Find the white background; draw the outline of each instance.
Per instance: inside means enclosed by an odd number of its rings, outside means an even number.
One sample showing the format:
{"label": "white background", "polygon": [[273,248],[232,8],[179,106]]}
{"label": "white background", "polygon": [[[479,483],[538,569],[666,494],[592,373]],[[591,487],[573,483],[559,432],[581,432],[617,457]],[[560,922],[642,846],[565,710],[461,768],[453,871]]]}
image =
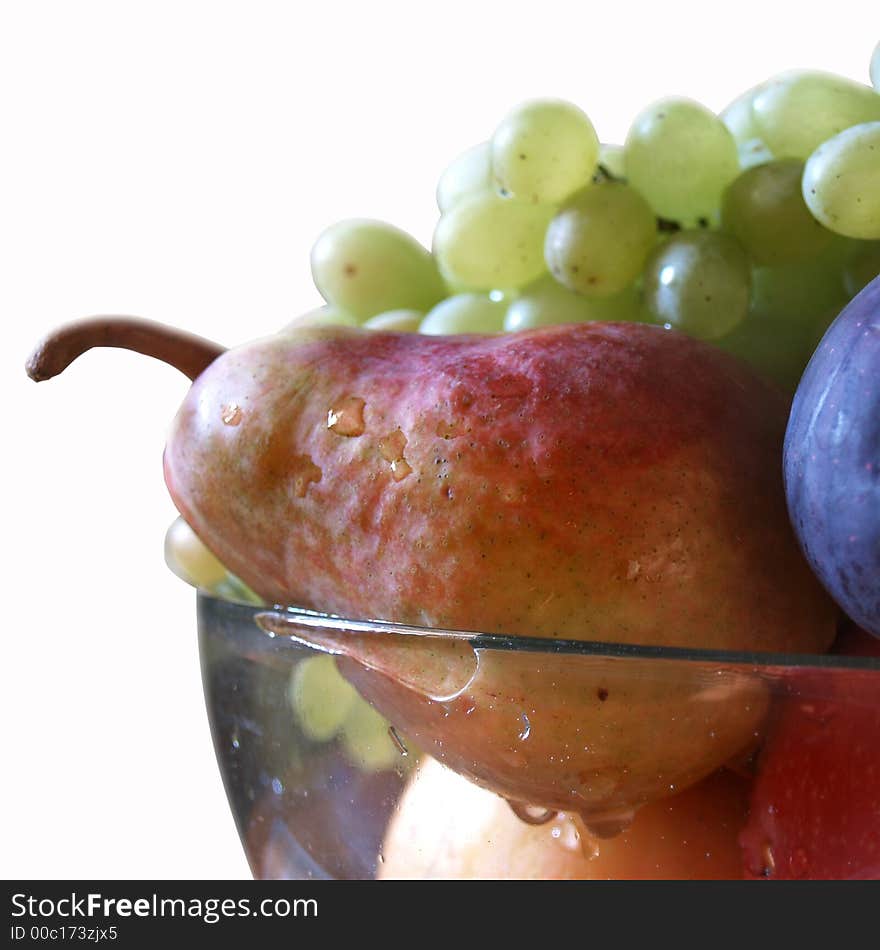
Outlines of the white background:
{"label": "white background", "polygon": [[1,877],[222,878],[248,875],[214,761],[203,704],[196,648],[193,593],[165,569],[162,535],[175,513],[162,482],[161,457],[165,430],[187,387],[183,376],[156,362],[117,350],[91,353],[57,380],[37,386],[25,379],[21,364],[37,338],[58,322],[98,312],[128,312],[180,325],[230,345],[271,332],[318,302],[307,267],[310,244],[324,226],[343,216],[388,218],[430,244],[436,179],[445,163],[465,147],[486,138],[506,110],[522,99],[546,94],[570,98],[587,110],[604,141],[621,141],[635,112],[661,94],[688,94],[719,110],[743,89],[784,68],[812,65],[867,81],[868,59],[880,33],[876,0],[841,0],[814,10],[802,2],[624,3],[563,0],[323,3],[6,1],[0,14],[0,288],[3,446],[2,803]]}

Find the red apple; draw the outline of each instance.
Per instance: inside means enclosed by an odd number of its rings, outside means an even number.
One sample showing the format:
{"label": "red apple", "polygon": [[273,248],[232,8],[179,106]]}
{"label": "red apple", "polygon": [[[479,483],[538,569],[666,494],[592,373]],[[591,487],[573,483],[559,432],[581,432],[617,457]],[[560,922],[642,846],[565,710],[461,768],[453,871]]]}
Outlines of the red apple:
{"label": "red apple", "polygon": [[[751,800],[750,819],[741,839],[747,877],[783,879],[848,879],[880,877],[880,670],[830,669],[805,672],[793,675],[762,754]],[[849,655],[880,657],[880,641],[865,632],[854,629],[845,631],[834,648]]]}

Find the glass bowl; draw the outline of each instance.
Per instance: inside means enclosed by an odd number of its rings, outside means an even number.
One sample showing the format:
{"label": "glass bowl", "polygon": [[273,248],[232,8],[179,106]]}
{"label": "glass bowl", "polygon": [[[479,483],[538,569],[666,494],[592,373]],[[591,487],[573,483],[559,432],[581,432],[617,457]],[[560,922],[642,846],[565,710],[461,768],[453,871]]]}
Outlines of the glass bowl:
{"label": "glass bowl", "polygon": [[[418,877],[876,877],[880,872],[880,800],[856,803],[860,813],[829,821],[822,807],[828,789],[876,788],[880,771],[880,660],[876,656],[751,654],[503,636],[350,620],[295,608],[267,608],[223,600],[199,591],[198,622],[203,681],[215,749],[228,798],[252,872],[259,879]],[[810,840],[791,843],[777,826],[788,806]],[[808,781],[814,801],[791,805]]]}

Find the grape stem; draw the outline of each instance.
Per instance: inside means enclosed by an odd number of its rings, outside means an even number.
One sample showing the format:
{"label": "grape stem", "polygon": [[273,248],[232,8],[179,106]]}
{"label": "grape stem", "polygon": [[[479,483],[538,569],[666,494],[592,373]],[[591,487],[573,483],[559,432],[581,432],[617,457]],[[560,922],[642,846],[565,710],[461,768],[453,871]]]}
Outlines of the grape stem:
{"label": "grape stem", "polygon": [[615,182],[627,183],[625,177],[616,176],[606,165],[599,163],[596,169],[596,173],[594,176],[594,181],[598,183],[604,180]]}
{"label": "grape stem", "polygon": [[35,381],[47,380],[59,374],[77,358],[88,350],[97,347],[111,347],[127,349],[158,359],[172,366],[193,380],[226,349],[209,340],[163,324],[127,316],[97,316],[66,324],[53,331],[38,345],[26,362],[26,373]]}

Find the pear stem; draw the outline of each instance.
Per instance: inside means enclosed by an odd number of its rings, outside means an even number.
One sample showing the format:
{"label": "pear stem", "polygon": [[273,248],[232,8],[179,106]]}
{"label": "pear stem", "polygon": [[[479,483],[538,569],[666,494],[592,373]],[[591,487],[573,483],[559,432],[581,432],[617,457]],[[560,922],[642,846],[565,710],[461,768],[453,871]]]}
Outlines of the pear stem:
{"label": "pear stem", "polygon": [[35,381],[47,380],[59,374],[78,357],[93,347],[111,347],[128,349],[161,360],[177,369],[193,380],[226,349],[222,346],[206,339],[167,325],[132,317],[120,316],[97,316],[62,325],[47,336],[32,353],[26,364],[26,373]]}

